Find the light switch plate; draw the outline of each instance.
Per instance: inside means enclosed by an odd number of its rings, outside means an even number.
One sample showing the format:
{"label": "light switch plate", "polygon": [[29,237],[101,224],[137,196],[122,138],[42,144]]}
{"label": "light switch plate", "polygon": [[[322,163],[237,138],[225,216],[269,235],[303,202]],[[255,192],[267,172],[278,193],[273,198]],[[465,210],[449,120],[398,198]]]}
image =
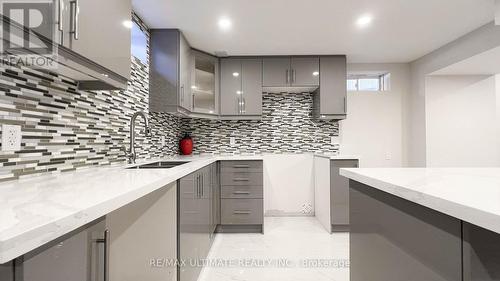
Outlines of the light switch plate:
{"label": "light switch plate", "polygon": [[236,138],[234,137],[230,137],[230,145],[232,145],[232,146],[236,144]]}
{"label": "light switch plate", "polygon": [[2,127],[2,151],[16,151],[21,150],[21,137],[22,139],[21,130],[21,126],[15,125],[11,125],[3,124]]}

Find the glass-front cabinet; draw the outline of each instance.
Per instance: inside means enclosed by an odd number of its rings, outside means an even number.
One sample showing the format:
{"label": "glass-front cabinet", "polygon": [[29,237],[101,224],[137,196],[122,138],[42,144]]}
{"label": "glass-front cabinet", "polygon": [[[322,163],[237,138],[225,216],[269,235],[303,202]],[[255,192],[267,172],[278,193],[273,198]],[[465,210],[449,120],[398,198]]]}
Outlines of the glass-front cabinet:
{"label": "glass-front cabinet", "polygon": [[218,75],[219,69],[218,58],[196,50],[192,50],[193,65],[191,79],[192,83],[191,87],[192,97],[192,110],[194,113],[207,114],[211,114],[215,115],[218,114],[218,98],[216,93],[218,93]]}

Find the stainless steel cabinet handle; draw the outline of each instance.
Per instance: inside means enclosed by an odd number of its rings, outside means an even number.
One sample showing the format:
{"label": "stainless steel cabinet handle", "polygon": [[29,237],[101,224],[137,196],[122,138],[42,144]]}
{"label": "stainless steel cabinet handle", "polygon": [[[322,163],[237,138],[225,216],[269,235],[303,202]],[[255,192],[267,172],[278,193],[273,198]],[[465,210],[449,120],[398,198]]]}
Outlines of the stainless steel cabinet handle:
{"label": "stainless steel cabinet handle", "polygon": [[71,8],[71,14],[70,12],[71,20],[71,32],[69,33],[73,34],[73,38],[76,40],[80,39],[79,38],[79,0],[74,0],[70,2]]}
{"label": "stainless steel cabinet handle", "polygon": [[204,197],[204,177],[203,175],[199,176],[201,177],[201,183],[200,187],[201,191],[201,197]]}
{"label": "stainless steel cabinet handle", "polygon": [[197,179],[198,193],[198,198],[201,198],[201,179],[199,174],[197,177],[198,181]]}
{"label": "stainless steel cabinet handle", "polygon": [[199,178],[197,174],[195,179],[196,193],[196,198],[199,198]]}
{"label": "stainless steel cabinet handle", "polygon": [[104,238],[102,239],[98,239],[95,241],[99,244],[103,244],[104,248],[104,259],[103,263],[104,271],[103,281],[108,281],[109,279],[109,257],[110,235],[109,230],[105,230],[104,233]]}
{"label": "stainless steel cabinet handle", "polygon": [[232,213],[234,214],[245,215],[251,214],[251,211],[241,210],[242,211],[238,210],[236,210]]}
{"label": "stainless steel cabinet handle", "polygon": [[233,194],[241,194],[248,195],[251,193],[247,191],[234,191]]}
{"label": "stainless steel cabinet handle", "polygon": [[250,165],[233,165],[233,168],[250,168]]}
{"label": "stainless steel cabinet handle", "polygon": [[286,84],[289,84],[289,79],[290,79],[289,75],[289,71],[287,68],[286,73]]}
{"label": "stainless steel cabinet handle", "polygon": [[61,33],[60,34],[60,42],[58,42],[62,45],[64,44],[63,19],[64,4],[63,0],[59,0],[58,3],[58,29]]}
{"label": "stainless steel cabinet handle", "polygon": [[246,99],[244,98],[242,98],[242,113],[246,113]]}
{"label": "stainless steel cabinet handle", "polygon": [[295,83],[296,81],[296,72],[293,68],[292,70],[292,83]]}
{"label": "stainless steel cabinet handle", "polygon": [[195,107],[195,96],[193,92],[192,97],[192,109],[196,108]]}
{"label": "stainless steel cabinet handle", "polygon": [[63,9],[64,9],[63,5],[63,0],[59,0],[58,3],[58,29],[59,31],[63,31]]}
{"label": "stainless steel cabinet handle", "polygon": [[348,98],[344,97],[344,113],[347,113],[347,99]]}
{"label": "stainless steel cabinet handle", "polygon": [[181,105],[184,105],[184,85],[182,85],[181,88],[180,101],[181,99]]}
{"label": "stainless steel cabinet handle", "polygon": [[247,178],[235,178],[232,180],[237,181],[249,181],[249,179]]}

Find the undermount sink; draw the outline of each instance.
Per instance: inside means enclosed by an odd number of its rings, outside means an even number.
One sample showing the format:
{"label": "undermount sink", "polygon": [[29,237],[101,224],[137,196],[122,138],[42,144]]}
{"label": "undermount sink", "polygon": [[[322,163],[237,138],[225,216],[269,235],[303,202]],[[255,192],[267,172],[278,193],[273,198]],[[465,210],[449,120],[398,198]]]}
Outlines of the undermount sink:
{"label": "undermount sink", "polygon": [[190,163],[187,161],[158,161],[160,162],[149,163],[127,168],[128,169],[165,169],[172,168],[183,164]]}

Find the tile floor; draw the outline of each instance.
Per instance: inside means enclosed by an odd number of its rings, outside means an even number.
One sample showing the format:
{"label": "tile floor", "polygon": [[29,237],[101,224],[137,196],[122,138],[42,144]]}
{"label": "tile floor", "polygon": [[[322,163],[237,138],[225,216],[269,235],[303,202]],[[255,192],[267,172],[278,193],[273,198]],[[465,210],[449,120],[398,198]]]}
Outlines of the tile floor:
{"label": "tile floor", "polygon": [[265,234],[218,234],[215,240],[208,258],[211,265],[204,268],[198,281],[286,281],[321,281],[325,280],[348,281],[349,277],[348,261],[349,257],[349,238],[348,233],[329,234],[314,217],[266,217],[265,222]]}

